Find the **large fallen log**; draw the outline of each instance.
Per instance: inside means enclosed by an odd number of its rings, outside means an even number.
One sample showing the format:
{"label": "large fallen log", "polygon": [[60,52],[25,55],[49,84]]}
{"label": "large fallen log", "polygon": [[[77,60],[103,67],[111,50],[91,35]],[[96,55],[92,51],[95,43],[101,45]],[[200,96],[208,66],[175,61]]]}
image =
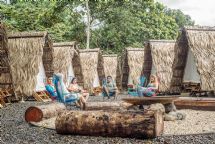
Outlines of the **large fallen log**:
{"label": "large fallen log", "polygon": [[131,104],[124,102],[87,102],[86,106],[86,110],[116,110],[127,109],[130,105],[131,107]]}
{"label": "large fallen log", "polygon": [[52,104],[36,106],[32,106],[27,109],[25,113],[25,120],[28,122],[39,122],[45,119],[51,118],[58,115],[60,113],[67,109],[66,108],[64,104],[60,103],[52,103]]}
{"label": "large fallen log", "polygon": [[57,133],[62,134],[86,135],[95,136],[99,136],[120,137],[143,138],[153,138],[159,136],[163,133],[163,116],[161,112],[157,111],[156,112],[152,111],[144,111],[146,112],[136,111],[105,111],[65,111],[59,115],[56,119],[55,124]]}

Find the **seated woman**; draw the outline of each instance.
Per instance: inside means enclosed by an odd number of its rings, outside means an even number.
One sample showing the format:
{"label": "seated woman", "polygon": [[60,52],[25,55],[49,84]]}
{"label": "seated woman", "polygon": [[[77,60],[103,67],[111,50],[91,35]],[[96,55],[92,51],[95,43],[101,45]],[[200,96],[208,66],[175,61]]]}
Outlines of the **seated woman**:
{"label": "seated woman", "polygon": [[81,88],[78,84],[77,81],[78,80],[74,77],[71,82],[71,83],[68,88],[68,91],[76,93],[82,95],[85,99],[87,101],[89,97],[89,93]]}
{"label": "seated woman", "polygon": [[70,93],[67,89],[63,81],[63,75],[60,73],[56,73],[58,74],[54,74],[54,85],[56,89],[57,93],[57,97],[58,101],[66,104],[71,103],[77,103],[75,104],[83,109],[85,109],[86,103],[86,99],[81,95],[74,93]]}
{"label": "seated woman", "polygon": [[103,92],[105,96],[108,96],[108,100],[111,96],[116,96],[117,94],[117,89],[116,85],[113,80],[111,76],[107,76],[106,80],[105,81],[104,83],[103,81],[103,87],[102,85],[103,89]]}
{"label": "seated woman", "polygon": [[49,94],[50,95],[52,100],[56,100],[57,96],[57,94],[56,90],[52,81],[52,77],[49,77],[47,80],[47,82],[45,86],[46,90]]}
{"label": "seated woman", "polygon": [[141,96],[155,96],[156,94],[157,89],[158,91],[158,81],[156,76],[155,75],[151,75],[150,78],[150,80],[147,86],[148,87],[138,87],[138,95]]}

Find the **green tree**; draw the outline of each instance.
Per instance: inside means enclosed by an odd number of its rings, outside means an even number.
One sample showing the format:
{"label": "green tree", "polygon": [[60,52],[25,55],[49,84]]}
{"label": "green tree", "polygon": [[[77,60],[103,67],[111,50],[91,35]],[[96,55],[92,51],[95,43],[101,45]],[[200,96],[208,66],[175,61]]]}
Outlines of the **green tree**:
{"label": "green tree", "polygon": [[[90,48],[99,47],[107,53],[119,53],[126,47],[132,46],[133,47],[144,47],[144,41],[150,39],[175,39],[177,36],[178,30],[181,26],[188,25],[194,25],[194,21],[187,15],[185,15],[179,10],[172,10],[153,0],[134,0],[136,1],[128,0],[90,0],[88,3],[90,11]],[[34,1],[22,2],[15,0],[11,0],[11,4],[7,4],[4,2],[0,2],[0,16],[11,31],[49,31],[53,40],[57,42],[60,41],[68,41],[75,40],[80,43],[81,48],[85,48],[87,39],[86,30],[87,25],[86,20],[86,0],[82,0],[78,1],[74,0],[70,1]]]}

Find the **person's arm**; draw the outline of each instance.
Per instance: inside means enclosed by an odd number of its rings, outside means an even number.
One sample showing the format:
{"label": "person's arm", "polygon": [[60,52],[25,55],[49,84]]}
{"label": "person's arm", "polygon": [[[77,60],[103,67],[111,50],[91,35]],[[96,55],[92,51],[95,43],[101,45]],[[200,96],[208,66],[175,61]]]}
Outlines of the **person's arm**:
{"label": "person's arm", "polygon": [[75,86],[74,88],[74,85],[71,84],[68,89],[70,92],[79,92],[79,88],[78,90]]}

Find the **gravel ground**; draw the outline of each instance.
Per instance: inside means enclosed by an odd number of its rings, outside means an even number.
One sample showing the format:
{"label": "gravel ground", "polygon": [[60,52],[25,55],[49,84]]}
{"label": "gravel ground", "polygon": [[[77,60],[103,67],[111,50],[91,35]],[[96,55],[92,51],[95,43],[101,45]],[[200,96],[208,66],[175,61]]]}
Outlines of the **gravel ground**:
{"label": "gravel ground", "polygon": [[184,110],[179,110],[179,112],[187,114],[185,120],[173,121],[165,121],[164,126],[164,134],[168,134],[181,135],[188,134],[207,133],[215,133],[215,111],[203,111],[191,110],[188,109]]}
{"label": "gravel ground", "polygon": [[[186,135],[182,136],[172,135],[159,137],[155,139],[149,140],[132,139],[126,138],[121,138],[115,137],[117,138],[95,137],[84,136],[62,135],[58,134],[53,130],[30,126],[29,124],[24,121],[24,113],[26,109],[30,106],[35,105],[39,105],[44,104],[37,102],[27,102],[23,103],[15,103],[8,106],[0,110],[0,144],[56,144],[73,144],[71,143],[80,144],[109,144],[128,144],[137,143],[142,144],[144,143],[149,144],[153,143],[178,144],[187,144],[185,143],[194,144],[199,144],[197,143],[206,144],[210,144],[215,143],[215,133],[208,134],[194,135]],[[182,129],[173,130],[179,122],[169,122],[169,128],[165,121],[165,129],[166,127],[165,134],[171,134],[171,130],[175,134],[180,134],[176,132]],[[211,126],[206,126],[207,123],[203,123],[208,119],[201,115],[201,112],[192,111],[188,111],[195,115],[197,112],[199,116],[200,114],[199,120],[204,121],[198,125],[205,125],[208,129]],[[101,97],[90,97],[90,101],[102,101]],[[211,114],[206,114],[207,118],[211,118],[208,116],[215,113],[209,113]],[[214,117],[208,122],[214,122]],[[180,122],[182,123],[190,120],[185,120]],[[117,99],[120,100],[120,97]],[[184,129],[185,131],[188,129]]]}

